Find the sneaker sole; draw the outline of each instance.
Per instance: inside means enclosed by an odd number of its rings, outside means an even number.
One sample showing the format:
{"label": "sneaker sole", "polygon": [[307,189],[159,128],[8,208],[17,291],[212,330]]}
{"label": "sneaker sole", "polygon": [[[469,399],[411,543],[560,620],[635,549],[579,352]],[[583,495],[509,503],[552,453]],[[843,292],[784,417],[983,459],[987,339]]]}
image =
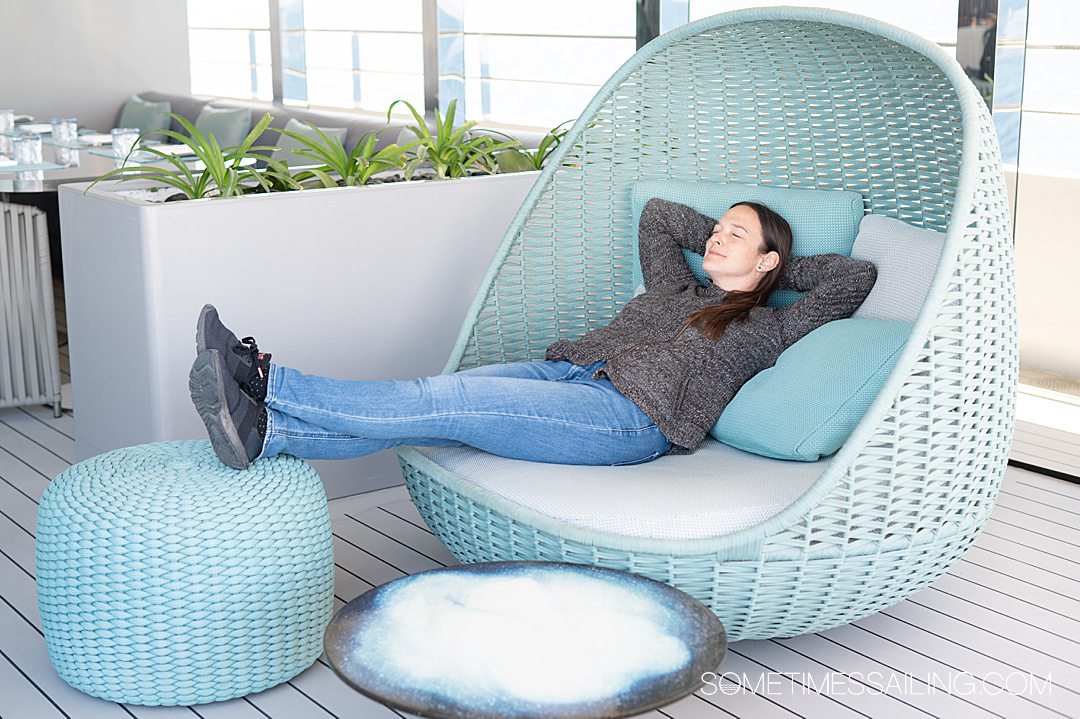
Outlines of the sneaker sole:
{"label": "sneaker sole", "polygon": [[205,339],[205,326],[208,313],[214,309],[212,304],[205,304],[201,311],[197,322],[196,339],[197,354],[201,354],[208,349]]}
{"label": "sneaker sole", "polygon": [[206,427],[213,447],[220,460],[228,466],[238,470],[246,469],[249,464],[244,446],[239,436],[228,409],[223,378],[221,374],[222,361],[217,350],[210,349],[199,353],[189,375],[189,388],[192,400],[199,415]]}

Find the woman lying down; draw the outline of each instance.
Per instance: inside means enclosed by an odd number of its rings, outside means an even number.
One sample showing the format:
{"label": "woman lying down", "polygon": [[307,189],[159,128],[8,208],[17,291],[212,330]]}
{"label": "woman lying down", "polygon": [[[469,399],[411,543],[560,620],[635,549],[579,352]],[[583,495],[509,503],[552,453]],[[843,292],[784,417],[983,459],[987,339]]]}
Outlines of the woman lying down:
{"label": "woman lying down", "polygon": [[[608,325],[549,345],[545,361],[493,364],[445,375],[393,381],[344,380],[312,375],[274,363],[250,336],[240,340],[224,326],[212,304],[204,307],[197,321],[197,355],[189,377],[191,396],[219,459],[228,466],[241,470],[257,459],[284,453],[307,459],[350,459],[395,446],[469,445],[500,456],[539,462],[591,465],[627,465],[651,461],[664,454],[693,452],[742,385],[757,373],[773,365],[784,350],[824,323],[851,316],[871,291],[877,276],[873,263],[837,254],[791,257],[792,233],[787,220],[760,203],[738,202],[716,220],[679,203],[652,198],[640,217],[639,246],[645,291],[632,299]],[[765,307],[769,294],[778,287],[809,292],[788,308]],[[683,248],[704,256],[702,265],[712,283],[702,287],[683,257]]]}

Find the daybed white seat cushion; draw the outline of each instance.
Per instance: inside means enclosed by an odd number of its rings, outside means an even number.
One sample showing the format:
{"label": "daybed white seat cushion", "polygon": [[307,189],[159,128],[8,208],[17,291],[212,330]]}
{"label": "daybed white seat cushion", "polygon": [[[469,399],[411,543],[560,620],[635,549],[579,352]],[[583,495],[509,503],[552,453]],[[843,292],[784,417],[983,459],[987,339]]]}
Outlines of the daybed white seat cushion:
{"label": "daybed white seat cushion", "polygon": [[618,467],[547,464],[502,458],[471,447],[424,447],[416,449],[444,468],[505,499],[557,519],[589,529],[637,537],[681,539],[714,537],[759,524],[797,500],[832,462],[832,455],[816,462],[787,461],[763,457],[719,443],[710,437],[691,455],[668,455],[648,463]]}

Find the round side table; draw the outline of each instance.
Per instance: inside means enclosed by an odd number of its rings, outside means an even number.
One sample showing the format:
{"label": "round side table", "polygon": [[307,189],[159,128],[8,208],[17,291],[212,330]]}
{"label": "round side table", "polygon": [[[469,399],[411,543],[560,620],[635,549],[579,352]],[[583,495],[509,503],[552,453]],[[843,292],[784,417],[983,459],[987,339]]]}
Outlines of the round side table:
{"label": "round side table", "polygon": [[444,719],[522,719],[529,716],[586,719],[629,716],[662,706],[695,691],[721,662],[726,652],[726,635],[720,620],[699,601],[668,585],[623,571],[561,562],[522,561],[469,564],[417,573],[374,588],[346,605],[332,621],[326,633],[326,655],[335,671],[356,690],[386,704],[422,716]]}

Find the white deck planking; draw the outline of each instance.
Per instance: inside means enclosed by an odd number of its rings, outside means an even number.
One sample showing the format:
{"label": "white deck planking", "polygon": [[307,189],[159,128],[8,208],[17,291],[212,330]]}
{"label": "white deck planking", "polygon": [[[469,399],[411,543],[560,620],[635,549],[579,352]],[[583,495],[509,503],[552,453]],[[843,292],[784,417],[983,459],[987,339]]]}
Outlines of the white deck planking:
{"label": "white deck planking", "polygon": [[[966,557],[931,587],[885,611],[848,626],[791,639],[742,641],[732,645],[721,669],[748,686],[723,681],[724,692],[700,692],[645,716],[684,719],[735,717],[826,717],[1080,717],[1080,485],[1009,467],[992,519]],[[122,706],[90,697],[67,686],[47,662],[33,582],[36,505],[49,480],[73,461],[73,420],[70,414],[54,420],[48,407],[0,410],[0,685],[3,689],[0,716],[6,719],[125,717],[204,717],[208,719],[367,717],[406,717],[349,689],[321,660],[291,681],[258,694],[218,704],[173,708]],[[409,573],[452,564],[455,560],[425,526],[402,487],[331,501],[336,566],[335,601],[337,608],[368,589]],[[1002,685],[1017,672],[1051,679],[1049,691],[1009,692]],[[963,685],[960,692],[933,691],[925,681],[935,672],[940,677],[973,676],[980,686]],[[831,672],[843,674],[846,689],[821,694],[813,686]],[[894,676],[908,683],[903,691],[879,692],[880,683]]]}

